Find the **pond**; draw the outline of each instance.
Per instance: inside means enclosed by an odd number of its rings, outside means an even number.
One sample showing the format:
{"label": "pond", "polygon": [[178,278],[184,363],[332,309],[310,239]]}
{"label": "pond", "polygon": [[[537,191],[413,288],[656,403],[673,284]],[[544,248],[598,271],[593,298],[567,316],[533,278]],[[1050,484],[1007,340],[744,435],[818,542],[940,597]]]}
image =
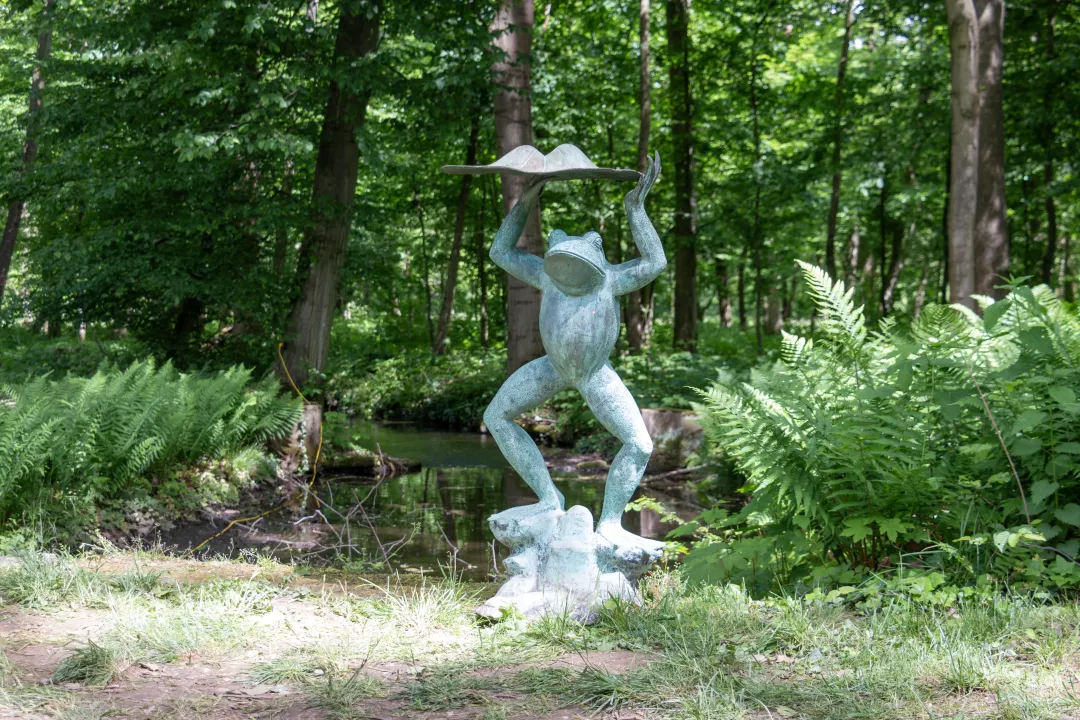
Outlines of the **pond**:
{"label": "pond", "polygon": [[[246,547],[257,546],[285,560],[329,558],[336,554],[347,554],[355,560],[387,563],[394,569],[414,573],[438,573],[450,566],[469,580],[485,580],[496,574],[495,564],[504,558],[507,550],[495,542],[486,522],[489,516],[508,508],[535,502],[535,495],[507,464],[493,439],[483,434],[426,430],[404,425],[361,424],[355,428],[354,443],[369,450],[418,461],[424,466],[419,472],[377,480],[325,476],[320,482],[319,498],[334,508],[322,510],[329,523],[311,522],[289,523],[280,512],[233,531],[209,544],[208,551],[235,554]],[[566,506],[583,505],[598,515],[604,496],[603,476],[586,478],[574,473],[552,471],[553,478],[566,498]],[[673,493],[669,483],[660,499],[668,509],[688,519],[698,511],[694,485],[682,482]],[[627,512],[623,526],[646,537],[661,537],[672,527],[661,523],[655,511]],[[189,527],[162,536],[165,544],[194,545],[214,532],[208,525],[197,529]],[[646,489],[645,493],[656,498],[658,493]]]}

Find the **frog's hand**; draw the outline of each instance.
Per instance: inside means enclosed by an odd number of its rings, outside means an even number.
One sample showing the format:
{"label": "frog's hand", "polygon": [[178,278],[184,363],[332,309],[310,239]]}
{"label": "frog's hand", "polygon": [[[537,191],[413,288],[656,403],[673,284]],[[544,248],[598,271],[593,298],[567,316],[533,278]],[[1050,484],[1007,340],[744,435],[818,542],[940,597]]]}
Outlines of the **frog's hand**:
{"label": "frog's hand", "polygon": [[642,288],[661,274],[667,265],[665,253],[657,233],[645,210],[644,199],[658,177],[660,168],[660,160],[658,152],[654,159],[650,159],[649,165],[638,186],[627,195],[625,205],[630,228],[640,256],[612,268],[612,290],[616,297]]}

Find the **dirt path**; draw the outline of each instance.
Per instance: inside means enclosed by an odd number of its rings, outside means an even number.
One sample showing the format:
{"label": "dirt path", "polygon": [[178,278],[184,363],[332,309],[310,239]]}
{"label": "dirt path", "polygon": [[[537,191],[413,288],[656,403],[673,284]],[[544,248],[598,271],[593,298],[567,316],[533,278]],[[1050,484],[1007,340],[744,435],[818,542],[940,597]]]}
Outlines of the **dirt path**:
{"label": "dirt path", "polygon": [[[115,677],[103,685],[51,681],[61,663],[91,643],[104,643],[125,629],[128,597],[101,599],[108,607],[73,605],[56,611],[37,611],[13,605],[0,606],[0,658],[6,658],[6,686],[13,689],[11,697],[26,700],[0,712],[0,718],[45,718],[150,720],[210,718],[232,719],[320,720],[433,718],[540,718],[564,720],[587,716],[577,707],[542,707],[523,709],[527,697],[492,685],[491,692],[478,689],[464,708],[451,699],[443,710],[416,709],[408,698],[409,685],[425,672],[426,664],[468,655],[473,639],[450,630],[372,621],[349,603],[381,594],[377,582],[349,583],[347,578],[301,577],[278,565],[267,568],[158,557],[139,560],[139,573],[154,573],[165,587],[173,583],[194,587],[227,581],[264,581],[279,589],[250,623],[248,636],[220,646],[186,652],[172,660],[118,660]],[[642,657],[624,650],[583,655],[572,653],[535,662],[513,663],[470,671],[473,677],[486,681],[529,667],[579,671],[587,666],[618,673],[643,664]],[[358,697],[344,708],[321,681],[333,672],[339,684],[358,672],[374,686],[371,697]],[[300,665],[301,680],[267,681],[268,669],[297,656],[299,663],[320,647],[331,648],[324,659],[328,670]],[[82,560],[77,565],[107,579],[133,571],[130,556]],[[375,649],[388,647],[401,658],[378,657]],[[409,646],[397,646],[409,634]]]}

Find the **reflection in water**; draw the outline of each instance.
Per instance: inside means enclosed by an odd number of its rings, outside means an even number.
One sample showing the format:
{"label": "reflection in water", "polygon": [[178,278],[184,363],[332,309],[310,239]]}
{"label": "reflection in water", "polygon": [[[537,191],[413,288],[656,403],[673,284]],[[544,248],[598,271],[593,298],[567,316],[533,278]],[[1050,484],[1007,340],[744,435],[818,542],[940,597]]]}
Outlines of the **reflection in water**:
{"label": "reflection in water", "polygon": [[[384,480],[380,483],[343,478],[321,478],[319,495],[344,515],[365,496],[364,513],[357,513],[347,535],[364,560],[379,561],[385,548],[396,546],[390,564],[407,571],[437,572],[456,558],[456,569],[470,579],[484,579],[493,572],[493,550],[501,562],[506,550],[494,543],[486,518],[508,508],[537,502],[534,493],[506,463],[492,439],[478,434],[424,431],[404,426],[377,426],[368,424],[358,427],[356,444],[394,456],[418,460],[425,465],[420,472]],[[332,545],[333,535],[325,526],[310,522],[294,525],[276,513],[256,523],[255,532],[234,532],[211,543],[209,551],[232,553],[245,546],[258,545],[285,559],[302,557],[310,559],[316,545]],[[603,500],[603,481],[556,478],[556,483],[566,497],[566,506],[582,505],[598,516]],[[661,537],[671,528],[660,523],[655,511],[627,512],[623,523],[628,530],[649,537]],[[670,490],[659,500],[687,520],[697,514],[696,493],[692,485],[684,485],[673,497]],[[162,541],[182,547],[199,542],[215,531],[205,526],[189,527],[163,534]],[[334,530],[345,535],[343,526]]]}
{"label": "reflection in water", "polygon": [[[458,570],[473,578],[482,578],[491,571],[492,538],[486,518],[504,509],[535,502],[535,496],[525,483],[509,468],[473,468],[426,468],[418,473],[385,480],[373,494],[368,511],[375,526],[375,533],[353,534],[354,541],[373,558],[379,557],[379,543],[386,544],[413,535],[395,554],[392,562],[401,567],[433,570],[450,562],[456,553]],[[581,504],[598,516],[603,501],[604,487],[602,481],[556,480],[560,490],[565,494],[567,507]],[[662,537],[671,527],[660,523],[656,512],[627,512],[623,523],[628,530],[649,537]],[[689,518],[695,513],[692,488],[687,487],[687,498],[664,498]],[[351,493],[335,491],[334,497],[349,497]]]}

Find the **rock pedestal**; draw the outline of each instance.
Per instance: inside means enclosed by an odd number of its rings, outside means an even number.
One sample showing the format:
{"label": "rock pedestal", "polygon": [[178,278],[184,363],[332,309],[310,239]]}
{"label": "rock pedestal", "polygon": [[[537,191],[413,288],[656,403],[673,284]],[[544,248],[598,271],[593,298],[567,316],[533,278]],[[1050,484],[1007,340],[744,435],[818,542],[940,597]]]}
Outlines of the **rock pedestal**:
{"label": "rock pedestal", "polygon": [[529,619],[551,614],[565,614],[582,623],[595,622],[598,609],[607,599],[617,598],[635,603],[641,601],[636,588],[638,579],[662,553],[663,543],[622,532],[617,545],[594,531],[592,514],[586,507],[574,506],[565,511],[536,505],[508,509],[489,518],[489,525],[496,538],[513,552],[503,563],[509,577],[494,596],[476,610],[479,615],[494,619],[502,617],[505,609],[511,608]]}

